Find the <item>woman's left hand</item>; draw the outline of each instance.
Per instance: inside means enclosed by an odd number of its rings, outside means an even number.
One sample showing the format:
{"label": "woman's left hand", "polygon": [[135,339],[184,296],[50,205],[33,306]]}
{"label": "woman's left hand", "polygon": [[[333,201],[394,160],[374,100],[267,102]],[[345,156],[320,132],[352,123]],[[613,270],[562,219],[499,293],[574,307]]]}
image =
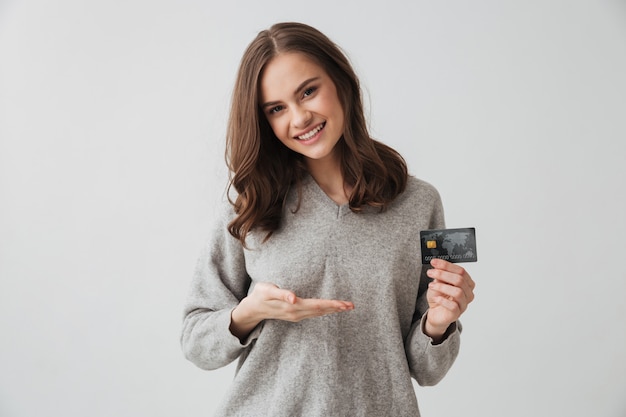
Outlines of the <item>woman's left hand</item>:
{"label": "woman's left hand", "polygon": [[471,277],[463,267],[441,259],[434,259],[430,262],[433,269],[427,270],[427,275],[434,280],[429,285],[427,293],[427,299],[429,306],[425,326],[425,333],[437,342],[441,340],[449,326],[458,319],[467,308],[468,304],[473,301],[475,284]]}

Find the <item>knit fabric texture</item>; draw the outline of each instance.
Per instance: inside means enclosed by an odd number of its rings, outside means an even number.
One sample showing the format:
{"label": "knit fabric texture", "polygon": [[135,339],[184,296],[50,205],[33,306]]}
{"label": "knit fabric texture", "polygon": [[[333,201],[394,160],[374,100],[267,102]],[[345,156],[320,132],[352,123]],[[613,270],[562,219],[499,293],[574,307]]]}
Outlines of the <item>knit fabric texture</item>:
{"label": "knit fabric texture", "polygon": [[[422,331],[428,307],[425,295],[429,279],[421,262],[419,230],[445,227],[439,192],[425,182],[410,176],[407,188],[385,212],[367,206],[361,213],[353,213],[347,205],[336,205],[310,176],[303,181],[301,206],[295,211],[298,199],[295,189],[288,195],[280,228],[264,243],[265,232],[254,231],[247,237],[247,250],[228,233],[226,225],[234,216],[231,204],[225,204],[198,262],[185,307],[181,343],[185,357],[201,368],[209,370],[222,367],[238,359],[237,371],[226,396],[220,403],[217,416],[327,417],[332,416],[420,416],[412,378],[420,385],[434,385],[444,377],[458,354],[461,327],[458,322],[451,325],[443,342],[437,345]],[[354,302],[355,310],[296,322],[265,320],[243,342],[229,332],[231,311],[257,282],[270,282],[295,292],[298,297],[348,300]]]}

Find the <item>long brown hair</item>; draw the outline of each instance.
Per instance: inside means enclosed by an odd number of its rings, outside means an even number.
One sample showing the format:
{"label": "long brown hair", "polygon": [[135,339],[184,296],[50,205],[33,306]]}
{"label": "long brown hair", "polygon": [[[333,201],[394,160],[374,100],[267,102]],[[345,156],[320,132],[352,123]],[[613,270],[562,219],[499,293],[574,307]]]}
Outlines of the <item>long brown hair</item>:
{"label": "long brown hair", "polygon": [[257,228],[267,232],[267,238],[279,228],[286,196],[293,185],[299,190],[301,181],[307,171],[301,155],[290,150],[277,139],[259,105],[259,86],[264,66],[278,53],[295,52],[304,54],[322,67],[334,82],[340,102],[344,111],[345,127],[342,139],[337,143],[342,159],[341,168],[345,181],[353,187],[348,203],[352,211],[359,212],[364,205],[376,207],[382,211],[405,189],[407,180],[407,166],[401,155],[391,148],[373,139],[369,135],[364,115],[359,81],[347,58],[331,40],[316,29],[301,23],[280,23],[260,32],[247,48],[242,58],[234,87],[227,134],[226,161],[230,171],[229,191],[233,187],[237,192],[235,200],[231,200],[237,215],[228,225],[229,232],[244,244],[248,233]]}

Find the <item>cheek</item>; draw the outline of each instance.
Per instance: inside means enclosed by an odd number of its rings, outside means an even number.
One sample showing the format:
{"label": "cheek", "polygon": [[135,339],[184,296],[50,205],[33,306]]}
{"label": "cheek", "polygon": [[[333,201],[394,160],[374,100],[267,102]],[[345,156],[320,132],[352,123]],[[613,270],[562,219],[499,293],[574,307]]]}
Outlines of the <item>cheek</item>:
{"label": "cheek", "polygon": [[343,109],[340,105],[337,105],[334,110],[336,127],[342,133],[344,132],[345,128],[345,115]]}
{"label": "cheek", "polygon": [[270,123],[270,127],[279,141],[284,145],[289,148],[293,145],[290,140],[288,128],[282,123],[278,123]]}
{"label": "cheek", "polygon": [[330,97],[325,97],[324,106],[328,113],[334,116],[335,120],[339,121],[341,125],[343,125],[344,119],[344,111],[342,106],[340,102],[336,96],[328,96]]}
{"label": "cheek", "polygon": [[282,140],[283,137],[288,134],[288,126],[286,126],[285,122],[278,118],[279,119],[268,120],[270,126],[275,135]]}

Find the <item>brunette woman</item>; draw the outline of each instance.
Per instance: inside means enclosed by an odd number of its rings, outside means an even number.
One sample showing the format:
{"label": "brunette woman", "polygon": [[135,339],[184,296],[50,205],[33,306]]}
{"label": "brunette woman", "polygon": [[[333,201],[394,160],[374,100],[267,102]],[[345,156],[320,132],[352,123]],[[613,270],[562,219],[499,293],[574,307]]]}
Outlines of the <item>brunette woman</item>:
{"label": "brunette woman", "polygon": [[445,227],[439,193],[429,184],[408,174],[405,162],[396,151],[369,136],[364,116],[359,82],[348,60],[336,45],[316,29],[299,23],[281,23],[259,33],[244,53],[235,84],[227,138],[227,161],[230,171],[229,196],[199,260],[187,303],[181,340],[185,356],[202,369],[216,369],[239,359],[233,384],[218,408],[217,416],[419,416],[412,378],[422,385],[434,385],[446,374],[458,353],[461,327],[458,320],[473,298],[474,280],[461,266],[435,259],[429,268],[421,267],[419,230]]}

